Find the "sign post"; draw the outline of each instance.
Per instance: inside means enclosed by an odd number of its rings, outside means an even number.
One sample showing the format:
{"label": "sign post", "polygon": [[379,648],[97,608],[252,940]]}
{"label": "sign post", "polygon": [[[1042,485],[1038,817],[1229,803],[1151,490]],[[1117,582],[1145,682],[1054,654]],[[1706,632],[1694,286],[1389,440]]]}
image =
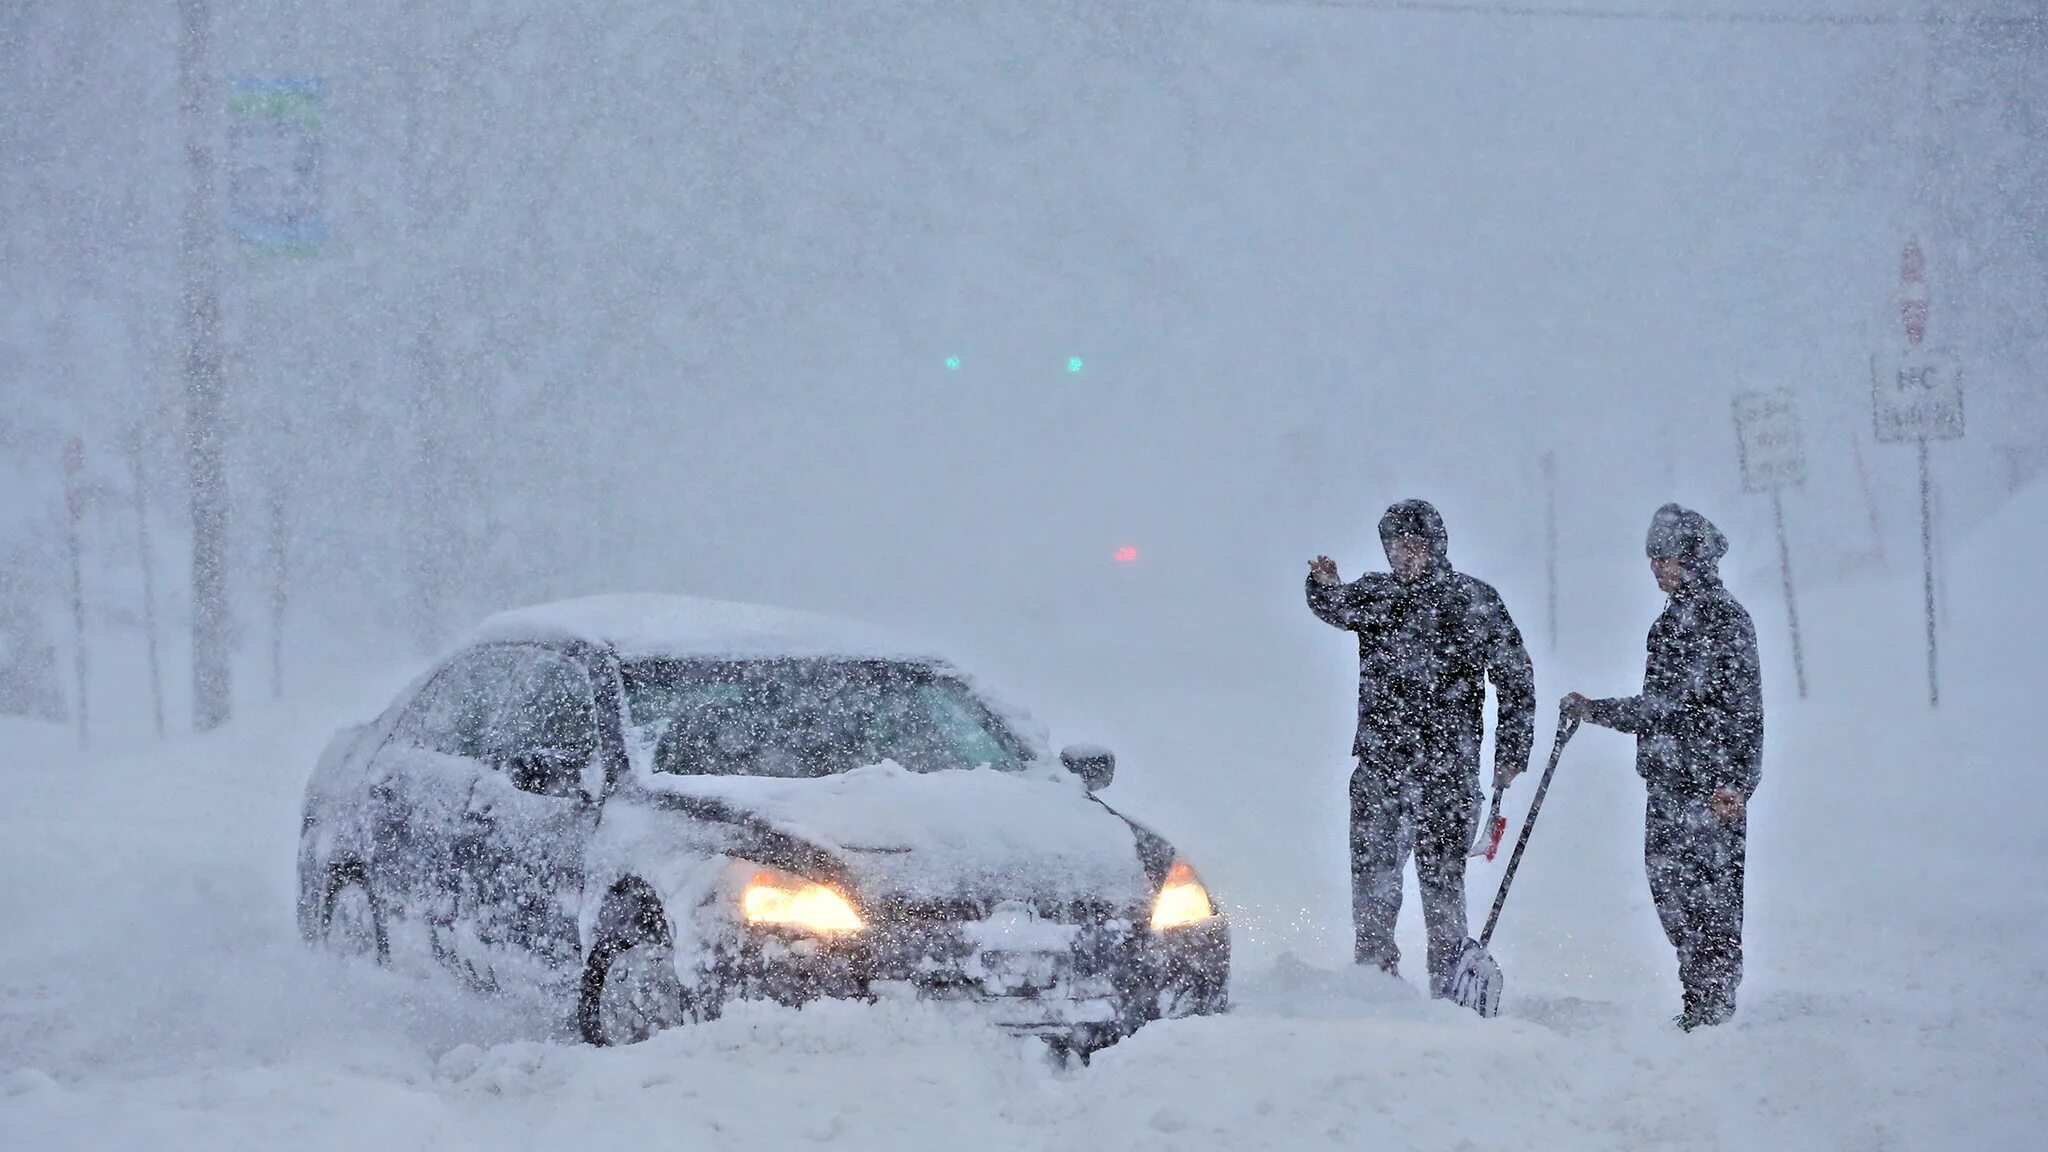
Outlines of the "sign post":
{"label": "sign post", "polygon": [[285,621],[289,602],[289,564],[287,514],[289,499],[289,481],[281,475],[274,480],[269,496],[268,550],[270,566],[270,669],[272,698],[280,701],[284,694],[283,654]]}
{"label": "sign post", "polygon": [[[234,78],[229,103],[229,157],[228,218],[244,252],[256,259],[315,257],[330,239],[324,210],[325,180],[324,81],[316,76]],[[290,492],[288,478],[281,471],[268,494],[267,558],[269,563],[270,685],[273,699],[283,696],[283,627],[289,599],[286,525]],[[288,425],[282,439],[289,441]]]}
{"label": "sign post", "polygon": [[1559,642],[1559,616],[1557,490],[1556,459],[1554,450],[1543,454],[1542,463],[1545,491],[1545,522],[1548,626],[1551,653],[1556,654]]}
{"label": "sign post", "polygon": [[1902,254],[1901,318],[1908,340],[1904,351],[1872,356],[1873,413],[1877,440],[1888,443],[1912,442],[1917,445],[1923,557],[1923,586],[1929,698],[1931,706],[1939,707],[1938,648],[1930,442],[1959,439],[1965,434],[1962,375],[1953,357],[1943,350],[1923,347],[1929,308],[1924,256],[1916,241],[1909,241]]}
{"label": "sign post", "polygon": [[1803,449],[1802,431],[1792,393],[1786,389],[1740,392],[1732,398],[1744,488],[1748,492],[1767,492],[1771,497],[1784,594],[1790,630],[1795,677],[1800,698],[1808,696],[1803,651],[1782,498],[1783,489],[1803,487],[1808,468]]}
{"label": "sign post", "polygon": [[144,439],[139,428],[131,446],[132,477],[139,563],[142,578],[143,618],[155,730],[160,739],[165,735],[165,726],[161,666],[158,638],[156,594],[148,513]]}

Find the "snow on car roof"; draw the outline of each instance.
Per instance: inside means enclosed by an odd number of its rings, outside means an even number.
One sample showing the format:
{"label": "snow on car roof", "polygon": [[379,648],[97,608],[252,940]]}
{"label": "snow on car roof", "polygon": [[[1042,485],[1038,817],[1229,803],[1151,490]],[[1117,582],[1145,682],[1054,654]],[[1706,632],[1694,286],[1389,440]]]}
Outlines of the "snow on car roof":
{"label": "snow on car roof", "polygon": [[472,641],[581,641],[608,646],[623,659],[694,656],[783,657],[811,658],[841,656],[936,661],[935,653],[870,625],[804,611],[677,595],[648,593],[601,595],[531,606],[493,615],[480,624]]}

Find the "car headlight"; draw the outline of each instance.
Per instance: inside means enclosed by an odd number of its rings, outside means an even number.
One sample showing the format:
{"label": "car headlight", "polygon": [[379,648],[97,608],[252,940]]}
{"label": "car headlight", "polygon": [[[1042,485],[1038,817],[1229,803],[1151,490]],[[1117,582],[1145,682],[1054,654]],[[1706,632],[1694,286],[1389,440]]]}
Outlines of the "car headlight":
{"label": "car headlight", "polygon": [[1155,900],[1150,923],[1152,930],[1159,931],[1196,923],[1212,918],[1215,914],[1209,895],[1192,867],[1185,860],[1175,860]]}
{"label": "car headlight", "polygon": [[796,928],[823,935],[860,931],[865,923],[844,895],[828,886],[776,871],[763,870],[756,873],[744,888],[741,897],[742,913],[749,924]]}

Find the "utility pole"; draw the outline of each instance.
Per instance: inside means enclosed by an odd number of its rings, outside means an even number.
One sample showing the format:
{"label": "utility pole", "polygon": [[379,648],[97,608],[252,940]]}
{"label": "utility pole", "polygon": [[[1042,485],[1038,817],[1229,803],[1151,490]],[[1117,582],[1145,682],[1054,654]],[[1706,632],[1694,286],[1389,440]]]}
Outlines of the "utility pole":
{"label": "utility pole", "polygon": [[185,344],[183,360],[186,400],[186,450],[192,518],[192,695],[195,730],[211,730],[230,718],[232,694],[226,554],[229,504],[226,490],[224,409],[225,375],[221,345],[220,269],[213,153],[213,97],[208,0],[180,0],[179,85],[188,181],[181,247],[183,273],[181,308]]}

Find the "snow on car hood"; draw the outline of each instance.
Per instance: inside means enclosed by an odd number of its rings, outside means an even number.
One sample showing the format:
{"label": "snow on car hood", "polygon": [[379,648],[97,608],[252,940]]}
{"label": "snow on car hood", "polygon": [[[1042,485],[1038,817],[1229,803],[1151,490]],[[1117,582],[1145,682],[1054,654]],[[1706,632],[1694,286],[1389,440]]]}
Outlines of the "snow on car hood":
{"label": "snow on car hood", "polygon": [[777,830],[812,843],[838,857],[863,893],[897,899],[1091,899],[1127,904],[1145,901],[1150,889],[1129,824],[1090,797],[1074,777],[1055,768],[1003,773],[990,768],[914,773],[887,761],[846,773],[813,779],[640,774],[640,783],[655,793],[719,801],[761,818]]}

